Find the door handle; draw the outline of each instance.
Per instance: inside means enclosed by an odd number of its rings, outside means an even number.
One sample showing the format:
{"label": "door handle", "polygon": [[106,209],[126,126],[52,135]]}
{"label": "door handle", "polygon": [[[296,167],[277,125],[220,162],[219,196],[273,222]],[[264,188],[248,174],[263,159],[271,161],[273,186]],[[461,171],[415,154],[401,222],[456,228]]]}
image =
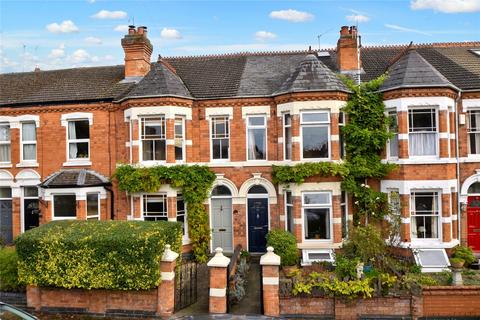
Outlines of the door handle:
{"label": "door handle", "polygon": [[221,228],[223,229],[218,229],[219,232],[224,232],[227,230],[225,229]]}
{"label": "door handle", "polygon": [[254,230],[261,230],[264,228],[262,227],[254,227]]}

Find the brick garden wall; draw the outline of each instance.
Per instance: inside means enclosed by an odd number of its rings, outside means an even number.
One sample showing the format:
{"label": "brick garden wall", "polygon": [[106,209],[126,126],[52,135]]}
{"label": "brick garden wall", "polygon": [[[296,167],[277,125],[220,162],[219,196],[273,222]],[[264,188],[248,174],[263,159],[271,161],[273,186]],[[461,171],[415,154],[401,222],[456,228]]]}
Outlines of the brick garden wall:
{"label": "brick garden wall", "polygon": [[461,287],[431,287],[423,290],[423,315],[426,317],[441,316],[476,316],[480,318],[480,286],[463,286]]}

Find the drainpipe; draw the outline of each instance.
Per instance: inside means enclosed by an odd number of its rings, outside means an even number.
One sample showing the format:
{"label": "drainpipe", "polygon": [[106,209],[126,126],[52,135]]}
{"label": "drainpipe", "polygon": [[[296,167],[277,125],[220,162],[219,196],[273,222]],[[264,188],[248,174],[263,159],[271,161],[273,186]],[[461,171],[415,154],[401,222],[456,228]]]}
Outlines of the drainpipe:
{"label": "drainpipe", "polygon": [[457,233],[459,242],[461,243],[461,214],[460,193],[461,189],[460,174],[459,150],[459,140],[458,131],[460,111],[458,109],[458,104],[461,99],[461,93],[463,92],[459,91],[456,99],[454,105],[456,115],[455,128],[455,133],[456,155],[456,164],[457,186]]}
{"label": "drainpipe", "polygon": [[110,187],[106,186],[103,187],[110,193],[110,208],[111,212],[110,216],[111,220],[113,220],[115,219],[114,206],[114,192]]}

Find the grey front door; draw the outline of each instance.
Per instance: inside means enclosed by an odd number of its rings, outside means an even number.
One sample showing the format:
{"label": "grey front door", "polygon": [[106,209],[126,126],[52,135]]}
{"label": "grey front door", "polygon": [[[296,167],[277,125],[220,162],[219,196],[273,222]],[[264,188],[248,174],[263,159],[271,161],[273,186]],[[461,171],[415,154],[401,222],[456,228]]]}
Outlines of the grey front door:
{"label": "grey front door", "polygon": [[0,243],[11,244],[13,240],[12,219],[12,200],[0,200]]}
{"label": "grey front door", "polygon": [[232,198],[211,198],[211,206],[212,232],[212,252],[215,248],[219,247],[223,248],[224,251],[233,252],[232,235]]}

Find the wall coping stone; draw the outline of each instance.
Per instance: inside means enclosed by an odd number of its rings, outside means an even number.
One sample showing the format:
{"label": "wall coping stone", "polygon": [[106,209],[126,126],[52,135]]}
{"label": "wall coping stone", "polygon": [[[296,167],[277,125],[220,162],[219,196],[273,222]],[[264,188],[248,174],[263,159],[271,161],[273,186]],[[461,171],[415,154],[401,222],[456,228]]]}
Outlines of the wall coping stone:
{"label": "wall coping stone", "polygon": [[278,266],[281,264],[281,260],[280,256],[276,255],[273,251],[274,251],[274,248],[270,246],[267,249],[267,253],[261,256],[260,261],[260,265],[265,265]]}
{"label": "wall coping stone", "polygon": [[165,244],[165,250],[162,257],[162,262],[172,262],[176,260],[178,258],[179,254],[171,250],[171,245],[167,244],[166,246]]}
{"label": "wall coping stone", "polygon": [[231,259],[225,256],[224,256],[222,248],[219,247],[215,249],[215,255],[207,264],[208,267],[221,267],[226,268],[229,264]]}

